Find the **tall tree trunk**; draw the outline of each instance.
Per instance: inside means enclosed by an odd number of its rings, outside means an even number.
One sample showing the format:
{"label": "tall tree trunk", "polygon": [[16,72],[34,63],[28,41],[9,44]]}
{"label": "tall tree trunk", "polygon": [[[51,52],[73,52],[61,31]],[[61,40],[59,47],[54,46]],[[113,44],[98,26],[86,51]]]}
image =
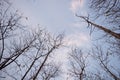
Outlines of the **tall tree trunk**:
{"label": "tall tree trunk", "polygon": [[112,36],[116,38],[116,39],[120,39],[120,33],[116,33],[112,31],[111,30],[99,25],[92,22],[85,18],[86,17],[76,15],[76,16],[81,18],[85,20],[88,24],[90,24],[95,27],[105,32],[106,33],[107,33]]}

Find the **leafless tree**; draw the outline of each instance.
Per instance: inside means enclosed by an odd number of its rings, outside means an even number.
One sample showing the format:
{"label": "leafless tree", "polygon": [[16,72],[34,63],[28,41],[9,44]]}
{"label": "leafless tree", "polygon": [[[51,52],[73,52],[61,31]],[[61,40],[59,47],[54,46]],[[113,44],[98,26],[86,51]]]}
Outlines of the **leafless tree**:
{"label": "leafless tree", "polygon": [[[55,78],[59,72],[59,68],[56,66],[49,63],[48,62],[48,60],[52,53],[54,52],[62,46],[63,34],[57,35],[59,36],[54,36],[44,29],[40,27],[35,31],[31,31],[28,29],[24,29],[24,27],[20,22],[21,18],[22,18],[21,16],[16,13],[18,12],[13,13],[10,11],[9,2],[5,0],[1,0],[3,1],[0,1],[0,6],[4,6],[4,8],[0,8],[0,74],[1,74],[0,78],[2,79],[6,78],[15,79],[15,80],[20,79],[24,80],[27,79],[31,79],[36,80],[39,74],[40,75],[45,77],[49,77],[45,80],[50,80],[50,78]],[[52,69],[53,73],[49,72],[49,70],[52,65],[51,71]],[[44,75],[45,71],[46,73],[48,70],[48,73]],[[45,66],[47,65],[45,64],[49,64],[49,66]]]}
{"label": "leafless tree", "polygon": [[[89,3],[89,5],[88,5],[91,12],[90,13],[88,16],[76,15],[78,17],[83,20],[88,24],[88,28],[90,28],[90,33],[95,32],[96,29],[98,33],[99,31],[99,34],[95,36],[96,37],[98,37],[98,35],[100,36],[98,39],[97,41],[101,43],[100,41],[101,39],[103,40],[102,43],[107,44],[104,46],[108,46],[104,48],[107,49],[109,49],[110,53],[112,53],[114,55],[120,55],[120,50],[119,52],[120,48],[120,0],[90,0]],[[102,34],[102,38],[100,35]],[[92,16],[93,15],[95,16]],[[94,19],[96,20],[93,20]],[[102,22],[103,21],[105,22]]]}
{"label": "leafless tree", "polygon": [[[59,48],[62,44],[63,35],[62,34],[55,37],[51,36],[49,33],[45,32],[44,31],[44,30],[39,29],[37,33],[36,31],[35,33],[30,35],[28,34],[25,35],[29,37],[28,38],[26,37],[21,41],[20,39],[20,43],[16,43],[16,41],[13,42],[15,43],[11,43],[12,47],[9,47],[9,51],[11,55],[3,60],[1,63],[0,69],[4,71],[4,67],[6,70],[6,67],[10,66],[14,66],[13,62],[16,63],[16,64],[18,68],[16,69],[21,68],[18,70],[22,70],[20,72],[16,72],[18,73],[22,72],[21,76],[22,78],[22,80],[26,79],[28,79],[24,77],[31,77],[35,80],[39,74],[44,68],[45,67],[45,63],[46,63],[49,57],[53,52],[54,51]],[[22,57],[25,62],[24,62],[20,60]],[[54,74],[49,74],[55,76],[57,72],[53,75]],[[52,68],[55,69],[57,68]],[[24,69],[23,67],[24,65]],[[23,74],[24,72],[24,76]],[[18,39],[17,40],[18,42]],[[28,62],[30,63],[27,63]]]}
{"label": "leafless tree", "polygon": [[[113,55],[112,56],[108,48],[107,51],[103,50],[100,46],[95,46],[93,50],[92,49],[93,53],[92,51],[93,55],[93,59],[94,57],[95,61],[96,59],[99,64],[102,70],[106,72],[107,73],[102,73],[106,75],[106,76],[109,75],[108,79],[112,78],[112,79],[116,80],[120,80],[120,68],[116,65],[119,65],[119,62],[115,62],[113,66],[113,64],[112,60],[116,59],[116,58],[120,59],[116,56],[114,58]],[[99,75],[99,77],[101,76],[97,73],[96,75]]]}
{"label": "leafless tree", "polygon": [[[119,34],[120,30],[120,24],[119,26],[120,22],[119,24],[120,20],[120,0],[90,0],[89,3],[89,5],[88,6],[91,12],[89,15],[90,16],[78,16],[78,15],[76,16],[86,21],[87,22],[89,27],[91,27],[91,31],[95,30],[94,29],[94,28],[98,28],[100,30],[104,31],[104,33],[106,33],[111,36],[117,38],[115,39],[120,39],[120,32]],[[99,24],[95,22],[97,19],[98,17],[99,19],[100,18],[98,22],[100,23],[102,21],[105,21],[101,23],[103,24]],[[91,16],[95,14],[95,16],[91,17]],[[94,22],[93,20],[95,18]],[[108,24],[110,25],[105,25]],[[95,17],[97,17],[96,19]],[[101,19],[102,17],[102,20]],[[104,23],[105,22],[107,23]]]}
{"label": "leafless tree", "polygon": [[88,67],[88,63],[87,59],[88,55],[84,54],[81,50],[77,49],[73,49],[71,53],[70,54],[70,65],[71,67],[69,71],[70,71],[70,75],[73,76],[74,79],[77,80],[84,80],[84,79],[86,76],[86,68]]}
{"label": "leafless tree", "polygon": [[[19,22],[21,18],[21,16],[16,13],[18,12],[12,13],[10,11],[10,4],[7,3],[9,2],[5,0],[1,0],[0,3],[1,3],[0,8],[1,6],[0,11],[0,45],[1,43],[0,48],[0,70],[4,68],[13,62],[14,62],[17,57],[19,57],[19,55],[21,55],[24,51],[28,49],[29,46],[27,45],[30,45],[32,43],[32,39],[29,43],[23,44],[20,43],[18,47],[15,42],[13,43],[15,44],[11,44],[10,39],[14,37],[15,34],[14,33],[21,28],[22,28],[22,27]],[[14,46],[13,45],[15,46],[14,47],[10,49],[9,50],[7,44],[8,45]],[[10,50],[10,52],[8,52],[6,51]]]}
{"label": "leafless tree", "polygon": [[58,36],[54,38],[50,35],[47,33],[44,34],[42,33],[44,35],[40,36],[39,32],[37,37],[39,37],[35,43],[35,45],[33,45],[37,51],[36,52],[35,50],[36,54],[33,60],[32,61],[32,62],[22,78],[22,80],[24,79],[29,72],[29,71],[33,69],[31,68],[34,68],[35,64],[37,68],[35,70],[31,78],[32,79],[33,77],[33,80],[37,79],[37,77],[42,70],[43,70],[45,66],[44,66],[46,63],[49,57],[53,52],[54,51],[59,48],[62,44],[63,35],[58,35]]}
{"label": "leafless tree", "polygon": [[[99,44],[94,43],[95,45],[92,50],[92,53],[90,53],[94,58],[94,59],[97,63],[95,63],[98,70],[98,72],[96,69],[96,71],[89,74],[89,79],[98,80],[120,80],[120,70],[118,66],[116,65],[119,65],[119,59],[117,55],[114,53],[116,53],[120,55],[119,49],[120,50],[120,18],[120,0],[90,0],[89,8],[91,12],[89,15],[90,16],[75,15],[78,17],[83,20],[88,24],[88,28],[90,28],[90,31],[91,33],[97,29],[97,31],[97,32],[104,33],[104,38],[102,35],[102,42],[99,38],[97,41],[97,43],[101,43],[102,46],[98,45]],[[100,67],[97,66],[97,64],[98,62],[98,64]],[[99,32],[98,30],[102,30],[100,31]],[[103,20],[104,22],[101,21]],[[114,66],[113,64],[114,62]],[[94,19],[96,20],[93,20]]]}

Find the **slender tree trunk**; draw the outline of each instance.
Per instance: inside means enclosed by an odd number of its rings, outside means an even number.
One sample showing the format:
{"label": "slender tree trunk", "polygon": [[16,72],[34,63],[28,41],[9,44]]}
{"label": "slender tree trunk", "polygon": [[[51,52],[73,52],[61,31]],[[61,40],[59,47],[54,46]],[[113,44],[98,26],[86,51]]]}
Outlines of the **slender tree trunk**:
{"label": "slender tree trunk", "polygon": [[1,62],[4,51],[4,42],[5,44],[4,39],[4,35],[2,33],[2,50],[0,54],[0,62]]}
{"label": "slender tree trunk", "polygon": [[39,68],[37,72],[33,78],[33,80],[35,80],[37,77],[42,68],[47,60],[49,55],[55,48],[55,45],[47,54],[43,62]]}
{"label": "slender tree trunk", "polygon": [[111,75],[114,80],[120,80],[120,78],[119,78],[111,72],[103,62],[104,61],[100,60],[101,63],[107,72]]}
{"label": "slender tree trunk", "polygon": [[34,64],[36,60],[35,58],[34,60],[30,66],[29,68],[24,75],[21,80],[25,80],[24,79],[30,70]]}

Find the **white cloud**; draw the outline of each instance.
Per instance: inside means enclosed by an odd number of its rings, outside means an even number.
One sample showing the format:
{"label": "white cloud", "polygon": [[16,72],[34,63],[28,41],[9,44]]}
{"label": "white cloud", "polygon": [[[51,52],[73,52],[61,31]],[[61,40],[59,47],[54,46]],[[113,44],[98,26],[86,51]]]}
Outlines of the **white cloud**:
{"label": "white cloud", "polygon": [[69,46],[83,47],[88,47],[90,44],[90,36],[84,33],[77,33],[69,35],[68,35],[65,40],[66,45]]}
{"label": "white cloud", "polygon": [[74,14],[78,9],[83,7],[83,2],[84,4],[83,0],[72,0],[71,2],[70,9],[71,9]]}

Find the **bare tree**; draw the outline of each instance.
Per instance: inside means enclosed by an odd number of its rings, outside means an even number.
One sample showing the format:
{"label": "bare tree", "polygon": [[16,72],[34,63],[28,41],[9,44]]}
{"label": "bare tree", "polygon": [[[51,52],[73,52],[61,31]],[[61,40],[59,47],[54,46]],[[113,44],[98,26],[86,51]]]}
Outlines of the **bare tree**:
{"label": "bare tree", "polygon": [[[120,80],[120,75],[119,77],[120,73],[119,68],[115,66],[119,65],[120,64],[116,62],[116,64],[112,65],[112,59],[115,60],[113,59],[118,57],[113,57],[110,52],[108,48],[107,51],[103,50],[100,46],[95,46],[93,50],[92,49],[93,53],[93,59],[94,57],[95,61],[96,59],[99,64],[102,70],[106,72],[107,73],[102,73],[110,76],[108,77],[110,80],[110,77],[114,79],[115,80]],[[100,74],[95,74],[98,75]]]}
{"label": "bare tree", "polygon": [[[90,12],[89,16],[85,16],[79,15],[81,16],[75,15],[78,17],[83,20],[88,24],[88,28],[90,28],[90,33],[95,32],[95,29],[97,29],[97,32],[101,33],[95,36],[96,37],[101,34],[104,34],[100,40],[100,37],[97,41],[97,43],[99,43],[103,46],[97,46],[93,47],[92,53],[90,54],[94,53],[93,56],[94,56],[94,60],[99,63],[98,72],[96,72],[97,70],[95,72],[91,73],[90,74],[91,79],[104,80],[109,80],[107,79],[116,80],[120,80],[120,76],[119,68],[116,66],[119,65],[119,59],[116,53],[120,55],[120,51],[119,53],[120,47],[119,43],[120,41],[120,0],[90,0],[89,8],[91,12]],[[112,63],[117,63],[113,65],[112,64]],[[96,45],[99,45],[95,43],[93,43]],[[95,64],[97,65],[96,62]],[[93,20],[94,19],[96,20]],[[105,22],[102,22],[103,21]],[[114,61],[115,60],[117,61]]]}
{"label": "bare tree", "polygon": [[[90,0],[89,3],[89,5],[88,5],[91,12],[90,12],[88,17],[82,16],[78,16],[78,15],[76,16],[86,21],[87,22],[89,27],[91,27],[91,31],[95,30],[94,29],[94,28],[98,28],[100,30],[104,31],[104,33],[106,33],[111,36],[114,37],[116,38],[114,39],[120,39],[120,32],[119,34],[120,30],[120,24],[119,26],[120,22],[119,24],[120,20],[120,0]],[[95,20],[99,20],[98,22],[100,23],[104,19],[104,23],[105,21],[106,23],[99,24],[94,21],[91,20],[94,19],[95,18],[95,19]],[[95,16],[92,15],[96,14],[95,15]],[[110,25],[105,25],[108,24]],[[97,17],[96,19],[95,17],[96,17]],[[102,20],[101,19],[102,17]]]}
{"label": "bare tree", "polygon": [[53,38],[50,36],[48,38],[48,44],[50,45],[47,45],[47,50],[48,50],[45,57],[43,61],[40,65],[37,72],[35,74],[33,78],[33,80],[35,80],[42,69],[44,65],[47,61],[48,58],[51,53],[62,45],[62,43],[63,35],[58,35],[57,37]]}
{"label": "bare tree", "polygon": [[[90,9],[93,9],[93,11],[91,11],[92,15],[94,15],[94,17],[90,17],[91,15],[87,17],[83,16],[81,16],[75,15],[78,17],[82,19],[87,23],[89,28],[90,28],[91,32],[95,31],[93,30],[95,29],[103,31],[103,32],[100,33],[105,33],[105,38],[106,37],[107,37],[107,39],[106,41],[104,37],[102,37],[103,41],[97,41],[103,46],[98,46],[98,44],[95,45],[92,50],[92,53],[91,53],[93,57],[96,62],[96,68],[98,69],[93,72],[90,71],[90,74],[88,76],[89,78],[87,79],[96,80],[120,80],[120,68],[116,65],[119,65],[119,59],[117,55],[115,53],[119,54],[120,47],[119,43],[120,39],[120,29],[119,25],[120,19],[120,1],[118,0],[91,0],[90,3]],[[92,20],[92,18],[96,18],[94,19],[96,20],[100,18],[105,19],[103,20],[107,23],[103,24],[100,24],[99,22],[99,24],[96,22]],[[100,66],[97,66],[97,62],[98,64]],[[108,35],[111,37],[106,36],[106,35]],[[107,25],[106,24],[109,24],[109,26]],[[113,64],[114,62],[114,66]]]}
{"label": "bare tree", "polygon": [[[61,34],[57,36],[52,36],[49,32],[42,28],[39,28],[35,31],[32,30],[32,31],[25,29],[25,32],[24,29],[23,31],[24,27],[20,22],[21,18],[22,18],[21,16],[16,13],[18,12],[12,13],[10,10],[9,6],[6,6],[6,4],[9,5],[8,1],[4,0],[0,1],[0,6],[4,6],[4,9],[0,8],[0,72],[1,76],[0,77],[1,79],[8,78],[17,80],[18,79],[26,80],[24,79],[31,79],[36,80],[39,74],[40,75],[46,77],[46,80],[50,80],[50,78],[55,78],[59,72],[59,68],[49,63],[50,65],[46,67],[46,63],[48,63],[48,60],[51,54],[61,47],[63,43],[63,34]],[[49,72],[49,67],[51,67],[52,65],[52,69],[53,73]],[[49,74],[44,75],[45,71],[46,73],[48,70]],[[5,3],[5,5],[2,4]],[[43,74],[41,73],[44,72]]]}
{"label": "bare tree", "polygon": [[87,73],[86,75],[86,69],[88,66],[88,64],[87,59],[88,55],[84,54],[81,50],[75,49],[74,48],[70,54],[70,65],[71,67],[69,71],[70,71],[70,75],[74,77],[75,80],[82,80],[86,77]]}
{"label": "bare tree", "polygon": [[33,60],[30,62],[32,62],[27,69],[27,70],[24,75],[23,74],[22,80],[27,76],[28,73],[29,75],[30,70],[32,70],[36,65],[36,67],[35,71],[32,72],[34,72],[32,76],[31,75],[31,79],[34,78],[32,79],[37,79],[37,77],[42,70],[43,70],[45,66],[44,66],[46,63],[49,57],[53,52],[54,51],[59,48],[62,44],[63,35],[62,34],[57,36],[58,37],[53,38],[50,34],[46,33],[43,33],[43,31],[41,36],[40,33],[40,32],[35,33],[37,34],[37,41],[36,39],[34,46],[33,44],[34,48],[33,51],[37,53],[33,54],[35,55],[34,59],[32,55]]}
{"label": "bare tree", "polygon": [[[61,34],[55,37],[52,37],[49,33],[45,32],[44,31],[44,30],[39,29],[38,32],[34,32],[36,33],[29,35],[27,34],[25,35],[29,37],[27,38],[28,37],[24,38],[21,42],[20,40],[20,43],[14,43],[17,41],[13,41],[15,42],[10,44],[14,46],[13,47],[9,47],[9,51],[11,55],[1,62],[0,68],[1,70],[5,68],[6,70],[6,67],[11,66],[13,65],[14,67],[13,62],[17,64],[18,68],[22,69],[23,64],[24,66],[23,70],[19,71],[21,72],[22,71],[21,77],[22,75],[22,80],[27,79],[24,77],[30,77],[34,78],[34,80],[36,79],[39,74],[44,68],[46,66],[44,66],[47,61],[49,57],[53,52],[54,51],[59,48],[62,44],[63,35]],[[25,62],[24,62],[20,61],[20,57],[24,57]],[[28,63],[25,61],[30,61],[30,63]],[[30,72],[31,70],[32,74]],[[49,74],[52,75],[54,74]],[[24,76],[23,74],[24,72]],[[24,70],[25,69],[27,70]]]}

